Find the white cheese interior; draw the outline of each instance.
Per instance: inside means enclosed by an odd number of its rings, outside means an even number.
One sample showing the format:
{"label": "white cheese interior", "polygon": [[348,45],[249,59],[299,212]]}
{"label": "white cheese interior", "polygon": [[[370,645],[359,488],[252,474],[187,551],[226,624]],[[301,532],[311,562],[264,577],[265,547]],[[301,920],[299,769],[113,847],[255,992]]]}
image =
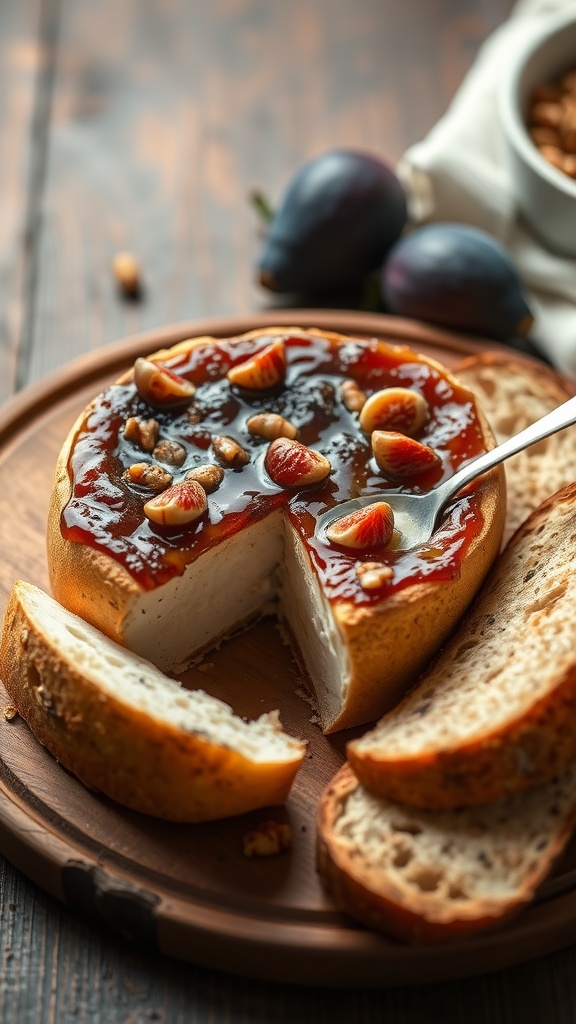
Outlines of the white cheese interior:
{"label": "white cheese interior", "polygon": [[124,622],[124,639],[127,646],[165,671],[176,670],[187,663],[195,653],[214,646],[216,642],[265,610],[272,610],[274,601],[279,602],[279,612],[288,624],[299,648],[300,659],[305,666],[315,691],[318,708],[325,725],[333,720],[341,708],[348,684],[349,670],[347,652],[303,544],[282,512],[278,510],[204,553],[187,567],[183,575],[155,590],[142,593],[134,602]]}
{"label": "white cheese interior", "polygon": [[127,646],[165,671],[173,670],[186,663],[195,652],[213,646],[216,641],[256,615],[273,599],[276,589],[275,570],[280,561],[283,548],[283,517],[279,511],[245,528],[239,536],[233,536],[206,552],[188,566],[183,574],[163,586],[141,594],[135,601],[124,623],[124,638]]}
{"label": "white cheese interior", "polygon": [[296,641],[314,689],[319,713],[324,724],[332,722],[340,711],[345,701],[350,673],[348,653],[332,614],[330,606],[322,591],[317,577],[312,568],[307,551],[288,521],[286,525],[284,558],[280,574],[280,610]]}

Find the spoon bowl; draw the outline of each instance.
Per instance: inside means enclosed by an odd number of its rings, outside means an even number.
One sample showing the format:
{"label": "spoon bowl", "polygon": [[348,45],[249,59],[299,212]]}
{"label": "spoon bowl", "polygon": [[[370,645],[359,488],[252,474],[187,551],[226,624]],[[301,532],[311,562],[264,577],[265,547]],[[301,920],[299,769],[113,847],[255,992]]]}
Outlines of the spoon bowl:
{"label": "spoon bowl", "polygon": [[576,423],[576,395],[539,420],[493,449],[466,463],[454,475],[426,493],[381,493],[377,495],[362,496],[340,503],[318,517],[314,533],[325,543],[330,544],[325,531],[331,523],[379,501],[384,501],[392,508],[397,542],[395,546],[402,550],[418,547],[428,542],[439,524],[442,516],[453,499],[471,482],[508,458],[566,427]]}
{"label": "spoon bowl", "polygon": [[[330,524],[346,515],[364,508],[374,503],[384,501],[391,506],[394,516],[395,550],[408,550],[425,544],[433,534],[440,511],[440,487],[433,490],[425,494],[396,493],[365,496],[347,501],[322,514],[318,519],[316,527],[316,534],[324,543],[330,543],[326,535],[326,530]],[[430,500],[433,495],[434,503]]]}

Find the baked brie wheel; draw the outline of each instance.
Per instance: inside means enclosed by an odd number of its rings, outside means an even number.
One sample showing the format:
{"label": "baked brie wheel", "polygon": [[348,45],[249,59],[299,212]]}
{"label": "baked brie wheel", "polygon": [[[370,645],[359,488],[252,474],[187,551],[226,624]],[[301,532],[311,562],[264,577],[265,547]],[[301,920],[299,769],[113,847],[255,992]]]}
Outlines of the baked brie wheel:
{"label": "baked brie wheel", "polygon": [[[317,707],[322,729],[327,733],[373,721],[394,705],[438,650],[480,586],[500,546],[505,508],[504,474],[498,468],[474,483],[455,501],[429,544],[402,551],[385,499],[390,490],[428,490],[494,442],[473,397],[441,365],[407,348],[310,329],[277,327],[226,339],[199,337],[137,360],[132,370],[92,401],[71,429],[59,457],[48,522],[48,558],[54,596],[64,606],[164,671],[178,670],[263,613],[275,612],[286,627]],[[366,493],[383,499],[352,520],[337,520],[329,536],[319,540],[314,531],[317,516],[341,502]]]}

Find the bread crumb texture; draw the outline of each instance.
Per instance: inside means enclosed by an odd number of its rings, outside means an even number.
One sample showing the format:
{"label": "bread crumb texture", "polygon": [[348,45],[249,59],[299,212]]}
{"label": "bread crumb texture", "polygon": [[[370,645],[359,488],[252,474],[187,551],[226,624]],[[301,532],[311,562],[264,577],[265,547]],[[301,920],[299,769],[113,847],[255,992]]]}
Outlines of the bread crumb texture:
{"label": "bread crumb texture", "polygon": [[340,865],[345,862],[350,873],[370,889],[396,889],[396,901],[413,907],[415,897],[422,912],[433,909],[445,916],[464,913],[467,903],[472,914],[478,914],[478,901],[508,903],[525,894],[526,887],[538,880],[557,852],[559,835],[573,818],[576,801],[576,766],[560,778],[502,802],[472,809],[443,812],[433,812],[403,807],[393,801],[373,795],[359,785],[343,797],[330,839],[338,845]]}
{"label": "bread crumb texture", "polygon": [[97,687],[102,695],[112,697],[124,705],[128,712],[135,709],[164,724],[204,737],[206,741],[236,750],[254,761],[290,759],[301,744],[283,732],[277,710],[266,713],[253,722],[247,722],[235,715],[228,705],[200,690],[187,690],[142,659],[122,649],[91,626],[67,612],[40,592],[27,587],[26,596],[29,610],[41,621],[44,634],[51,646]]}

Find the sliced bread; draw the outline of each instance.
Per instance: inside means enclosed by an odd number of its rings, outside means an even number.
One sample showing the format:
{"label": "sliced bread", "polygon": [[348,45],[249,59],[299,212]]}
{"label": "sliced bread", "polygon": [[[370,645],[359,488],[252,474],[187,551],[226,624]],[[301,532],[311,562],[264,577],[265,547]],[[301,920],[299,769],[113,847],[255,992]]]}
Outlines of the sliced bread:
{"label": "sliced bread", "polygon": [[346,765],[335,777],[321,798],[318,816],[317,857],[320,876],[338,907],[370,927],[412,942],[447,941],[496,926],[526,906],[566,846],[576,819],[576,767],[572,767],[561,777],[502,802],[460,811],[434,812],[407,808],[385,798],[374,796],[361,786],[350,767]]}
{"label": "sliced bread", "polygon": [[542,504],[519,529],[501,555],[478,600],[444,651],[405,699],[370,731],[347,745],[348,757],[363,786],[411,805],[437,810],[492,802],[552,778],[576,759],[576,574],[573,569],[576,546],[576,484],[570,485]]}
{"label": "sliced bread", "polygon": [[141,658],[130,653],[60,605],[36,587],[17,580],[6,611],[0,647],[0,676],[14,705],[43,745],[86,785],[135,810],[171,820],[193,822],[216,819],[283,802],[305,754],[305,744],[283,733],[277,712],[267,713],[249,724],[234,714],[227,705],[201,691],[188,691]]}
{"label": "sliced bread", "polygon": [[[497,352],[488,352],[466,359],[453,370],[457,379],[475,395],[492,428],[497,442],[501,443],[567,400],[573,394],[563,384],[559,376],[545,365]],[[508,499],[503,545],[527,517],[546,498],[576,478],[576,425],[566,429],[525,450],[507,461],[505,465]]]}

